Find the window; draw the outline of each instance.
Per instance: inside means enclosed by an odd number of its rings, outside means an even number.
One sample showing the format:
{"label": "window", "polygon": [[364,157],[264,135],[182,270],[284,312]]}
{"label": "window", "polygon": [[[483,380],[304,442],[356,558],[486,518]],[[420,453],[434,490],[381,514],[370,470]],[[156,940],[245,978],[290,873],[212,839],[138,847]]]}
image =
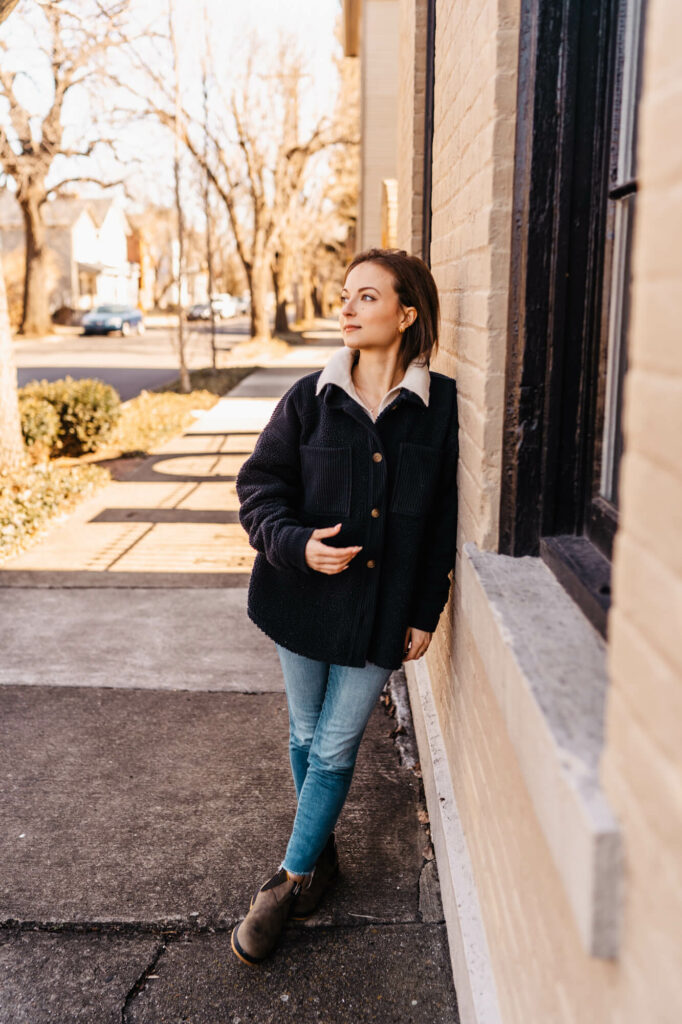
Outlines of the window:
{"label": "window", "polygon": [[605,633],[610,594],[610,560],[618,513],[618,471],[622,446],[621,410],[626,358],[631,237],[636,193],[635,137],[642,27],[642,0],[611,0],[598,4],[590,0],[523,0],[520,54],[513,226],[500,551],[514,555],[541,554],[597,628]]}

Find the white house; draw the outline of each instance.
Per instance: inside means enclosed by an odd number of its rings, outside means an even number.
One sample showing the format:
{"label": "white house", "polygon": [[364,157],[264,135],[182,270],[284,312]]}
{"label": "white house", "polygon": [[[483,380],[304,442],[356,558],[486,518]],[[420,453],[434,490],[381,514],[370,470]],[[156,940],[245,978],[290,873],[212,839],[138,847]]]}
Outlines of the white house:
{"label": "white house", "polygon": [[[138,300],[139,265],[129,260],[129,240],[133,230],[117,200],[64,198],[47,202],[43,208],[47,230],[47,244],[51,255],[50,280],[50,308],[52,312],[63,307],[85,310],[104,302],[136,304]],[[24,249],[24,233],[22,215],[18,204],[10,192],[6,191],[0,197],[0,243],[4,259]]]}

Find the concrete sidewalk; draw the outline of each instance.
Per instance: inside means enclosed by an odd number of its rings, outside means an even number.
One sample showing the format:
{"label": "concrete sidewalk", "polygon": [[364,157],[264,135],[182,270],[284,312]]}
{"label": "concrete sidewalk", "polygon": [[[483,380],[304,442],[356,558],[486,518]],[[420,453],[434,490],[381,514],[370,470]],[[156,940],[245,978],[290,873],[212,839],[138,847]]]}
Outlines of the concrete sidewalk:
{"label": "concrete sidewalk", "polygon": [[229,934],[256,888],[279,864],[296,804],[287,766],[287,717],[280,670],[273,646],[246,618],[246,586],[253,556],[238,523],[234,477],[281,393],[312,366],[256,371],[179,438],[148,459],[129,480],[106,487],[32,549],[0,569],[0,750],[0,1023],[131,1022],[213,1024],[405,1022],[435,1024],[458,1021],[446,938],[417,775],[401,764],[391,734],[394,723],[378,705],[363,745],[351,793],[338,829],[342,876],[329,900],[308,923],[289,926],[277,954],[259,970],[246,967],[229,952]]}

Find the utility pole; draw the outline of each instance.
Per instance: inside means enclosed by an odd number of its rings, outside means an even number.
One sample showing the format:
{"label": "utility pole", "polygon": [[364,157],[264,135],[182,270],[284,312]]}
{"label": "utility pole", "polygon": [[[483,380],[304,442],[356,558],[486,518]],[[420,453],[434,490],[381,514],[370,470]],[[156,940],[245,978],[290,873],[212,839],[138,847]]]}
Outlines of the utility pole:
{"label": "utility pole", "polygon": [[183,393],[188,393],[191,389],[190,379],[186,363],[183,307],[182,292],[184,265],[184,221],[181,197],[180,155],[181,149],[181,108],[178,49],[173,18],[174,9],[173,0],[169,0],[169,31],[173,61],[174,87],[174,158],[173,162],[174,176],[174,188],[177,222],[178,248],[177,278],[177,347],[179,360],[180,388]]}
{"label": "utility pole", "polygon": [[211,346],[213,372],[217,370],[217,360],[215,322],[215,314],[212,299],[214,287],[213,282],[213,261],[212,228],[210,202],[210,181],[208,171],[209,139],[208,124],[208,88],[207,59],[210,46],[206,6],[204,6],[205,50],[202,60],[203,120],[204,138],[204,209],[206,224],[206,250]]}

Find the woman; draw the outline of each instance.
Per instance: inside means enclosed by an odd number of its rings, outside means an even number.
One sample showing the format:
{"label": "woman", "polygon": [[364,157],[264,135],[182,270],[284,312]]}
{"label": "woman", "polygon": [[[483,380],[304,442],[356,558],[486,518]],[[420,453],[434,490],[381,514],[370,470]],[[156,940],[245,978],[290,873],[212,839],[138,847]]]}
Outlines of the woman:
{"label": "woman", "polygon": [[340,319],[344,345],[321,371],[302,378],[282,398],[237,479],[241,520],[257,554],[250,582],[248,609],[251,619],[275,642],[284,674],[290,722],[290,760],[298,801],[295,821],[281,868],[257,893],[245,918],[232,933],[232,949],[245,963],[258,964],[274,949],[288,915],[299,920],[311,914],[339,868],[333,830],[349,789],[358,748],[372,708],[392,671],[425,654],[447,598],[455,553],[457,433],[455,381],[427,368],[437,341],[439,307],[436,285],[425,263],[401,251],[372,249],[355,257],[345,274]]}

